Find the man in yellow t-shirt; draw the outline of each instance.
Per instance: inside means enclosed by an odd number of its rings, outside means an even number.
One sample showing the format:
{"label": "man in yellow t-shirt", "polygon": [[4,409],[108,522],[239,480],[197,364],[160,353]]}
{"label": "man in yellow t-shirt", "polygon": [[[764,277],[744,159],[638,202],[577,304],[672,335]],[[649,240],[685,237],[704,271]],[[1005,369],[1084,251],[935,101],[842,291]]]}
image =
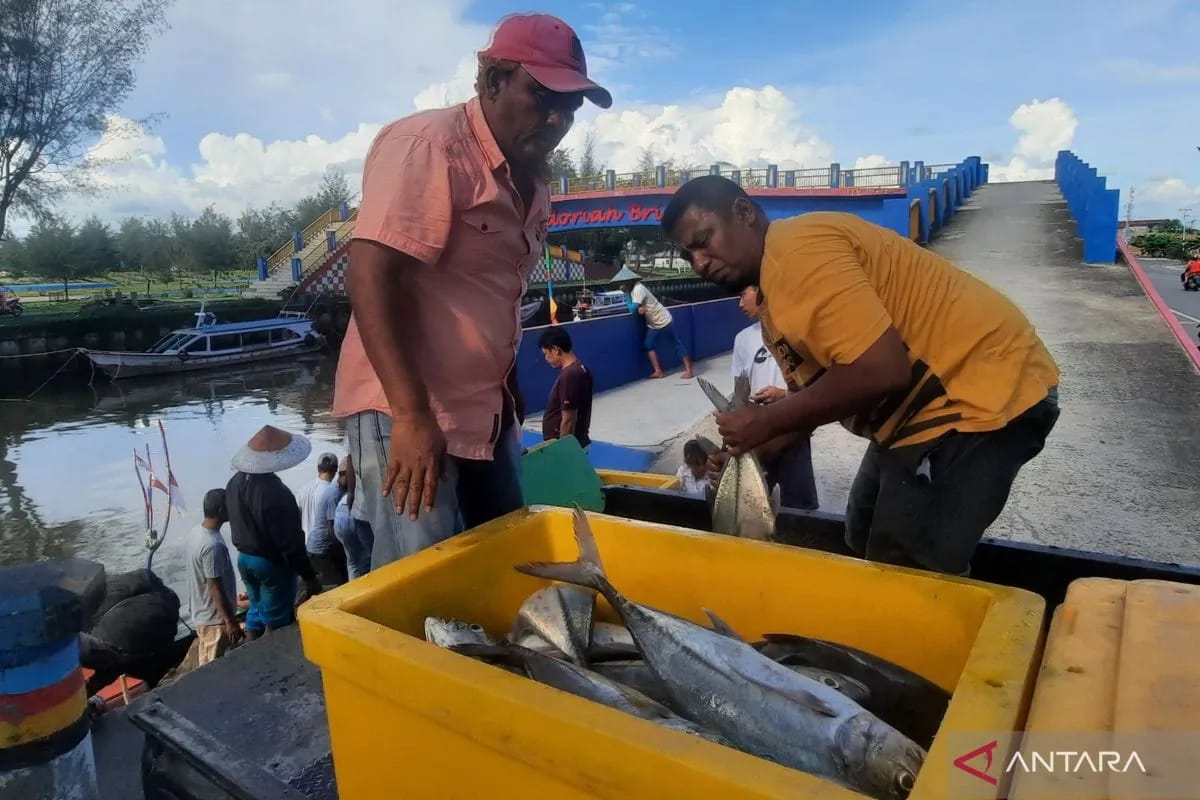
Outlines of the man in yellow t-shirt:
{"label": "man in yellow t-shirt", "polygon": [[870,441],[851,490],[846,517],[846,544],[861,557],[952,574],[967,574],[977,542],[1003,509],[1019,469],[1040,452],[1058,417],[1059,368],[1023,312],[1003,294],[934,253],[893,232],[848,213],[816,212],[771,222],[738,185],[720,176],[703,176],[681,186],[663,214],[663,229],[684,251],[698,274],[737,293],[750,284],[760,286],[763,338],[795,392],[779,402],[716,415],[728,453],[739,454],[835,421]]}

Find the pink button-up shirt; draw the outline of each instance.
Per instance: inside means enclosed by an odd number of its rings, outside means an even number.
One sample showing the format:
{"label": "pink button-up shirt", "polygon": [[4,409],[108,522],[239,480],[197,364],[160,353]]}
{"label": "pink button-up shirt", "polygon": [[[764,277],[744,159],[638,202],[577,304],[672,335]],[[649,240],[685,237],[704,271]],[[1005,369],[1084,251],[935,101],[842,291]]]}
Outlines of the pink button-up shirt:
{"label": "pink button-up shirt", "polygon": [[[507,374],[513,368],[522,333],[519,309],[530,271],[542,255],[550,208],[548,182],[538,179],[532,205],[525,214],[506,161],[485,120],[478,98],[465,104],[414,114],[391,123],[376,137],[365,160],[362,198],[353,238],[371,240],[406,253],[422,263],[412,284],[415,295],[395,298],[396,313],[415,315],[419,341],[412,347],[439,424],[446,436],[449,455],[490,461],[500,429]],[[332,413],[340,418],[370,409],[390,414],[389,402],[366,356],[353,314],[340,353]]]}

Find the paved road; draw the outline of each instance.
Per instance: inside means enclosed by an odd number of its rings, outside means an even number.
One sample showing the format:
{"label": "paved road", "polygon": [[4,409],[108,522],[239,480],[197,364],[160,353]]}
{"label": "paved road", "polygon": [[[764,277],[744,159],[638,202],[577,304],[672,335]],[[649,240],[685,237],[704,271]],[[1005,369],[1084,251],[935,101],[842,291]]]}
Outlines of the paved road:
{"label": "paved road", "polygon": [[1179,277],[1185,265],[1177,261],[1165,259],[1139,258],[1138,260],[1168,305],[1176,314],[1187,332],[1192,333],[1196,331],[1196,325],[1200,324],[1200,292],[1188,292],[1183,289]]}

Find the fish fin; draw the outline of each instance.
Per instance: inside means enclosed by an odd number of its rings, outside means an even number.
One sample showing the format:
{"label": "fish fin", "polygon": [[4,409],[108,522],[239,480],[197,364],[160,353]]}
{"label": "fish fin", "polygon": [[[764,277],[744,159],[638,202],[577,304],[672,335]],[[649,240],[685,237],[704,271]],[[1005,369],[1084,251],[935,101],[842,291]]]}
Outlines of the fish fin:
{"label": "fish fin", "polygon": [[835,719],[839,714],[827,702],[811,692],[800,688],[789,690],[773,685],[765,683],[761,680],[740,670],[734,665],[732,670],[745,680],[767,691],[787,697],[795,702],[805,706],[815,712]]}
{"label": "fish fin", "polygon": [[607,584],[607,578],[600,560],[597,547],[586,516],[582,508],[576,505],[573,519],[575,539],[580,553],[579,558],[573,562],[532,562],[514,567],[517,571],[528,575],[566,582],[601,591]]}
{"label": "fish fin", "polygon": [[773,515],[777,516],[782,505],[781,498],[781,484],[776,483],[772,489],[770,495],[770,505]]}
{"label": "fish fin", "polygon": [[741,642],[746,642],[733,628],[713,611],[706,608],[703,611],[712,623],[715,631],[723,635]]}
{"label": "fish fin", "polygon": [[732,405],[731,400],[722,393],[710,382],[702,377],[698,377],[697,381],[703,391],[710,401],[718,411],[728,411],[732,409]]}
{"label": "fish fin", "polygon": [[730,399],[730,405],[734,408],[741,408],[746,406],[750,403],[751,389],[751,384],[748,370],[744,371],[734,378],[734,388],[733,393]]}

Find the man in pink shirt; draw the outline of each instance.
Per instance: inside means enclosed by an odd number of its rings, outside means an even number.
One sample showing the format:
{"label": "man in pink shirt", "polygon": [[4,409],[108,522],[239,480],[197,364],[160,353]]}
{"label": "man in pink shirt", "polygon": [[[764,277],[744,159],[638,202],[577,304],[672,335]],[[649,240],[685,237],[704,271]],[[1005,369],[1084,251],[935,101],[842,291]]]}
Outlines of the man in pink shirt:
{"label": "man in pink shirt", "polygon": [[548,14],[505,17],[480,55],[475,98],[464,104],[414,114],[387,125],[375,139],[365,159],[362,198],[350,252],[348,288],[353,311],[337,370],[333,414],[347,419],[347,442],[359,486],[356,510],[374,528],[373,569],[523,506],[519,463],[522,404],[515,382],[515,357],[522,334],[518,308],[530,271],[542,255],[550,209],[548,156],[568,132],[585,98],[604,109],[612,106],[609,92],[588,79],[582,45],[570,25]]}

